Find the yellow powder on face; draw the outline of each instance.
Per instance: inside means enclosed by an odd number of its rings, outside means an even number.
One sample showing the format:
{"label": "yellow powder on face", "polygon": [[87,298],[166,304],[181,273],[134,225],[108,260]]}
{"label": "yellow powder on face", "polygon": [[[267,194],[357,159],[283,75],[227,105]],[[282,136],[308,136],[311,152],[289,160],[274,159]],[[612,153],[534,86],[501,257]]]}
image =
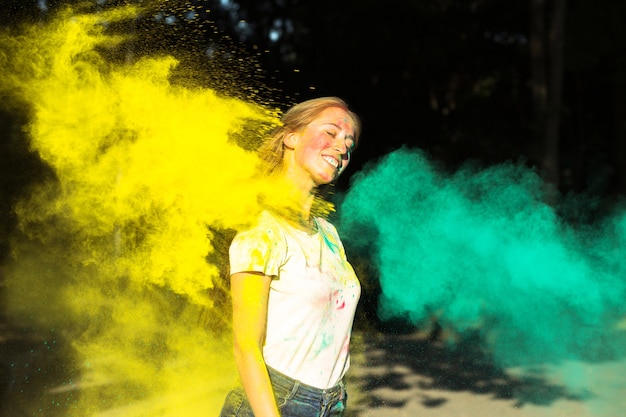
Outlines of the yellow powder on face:
{"label": "yellow powder on face", "polygon": [[42,394],[30,398],[30,407],[46,416],[47,403],[56,401],[55,415],[83,417],[90,416],[216,416],[226,393],[237,380],[232,358],[229,314],[225,276],[226,260],[215,252],[220,230],[238,228],[253,220],[259,211],[257,193],[276,188],[255,178],[256,155],[237,146],[231,138],[251,122],[267,125],[277,124],[276,114],[257,105],[219,95],[216,91],[171,84],[169,76],[178,63],[172,56],[146,57],[133,63],[115,64],[102,57],[97,48],[114,48],[123,38],[105,34],[108,23],[132,17],[137,10],[127,7],[94,14],[61,13],[54,21],[25,28],[20,34],[0,34],[1,93],[28,105],[31,111],[27,131],[32,148],[51,169],[55,178],[38,184],[14,207],[19,221],[19,234],[12,239],[12,260],[5,270],[7,314],[17,323],[55,333],[71,347],[63,367],[74,376],[72,381],[57,381]]}

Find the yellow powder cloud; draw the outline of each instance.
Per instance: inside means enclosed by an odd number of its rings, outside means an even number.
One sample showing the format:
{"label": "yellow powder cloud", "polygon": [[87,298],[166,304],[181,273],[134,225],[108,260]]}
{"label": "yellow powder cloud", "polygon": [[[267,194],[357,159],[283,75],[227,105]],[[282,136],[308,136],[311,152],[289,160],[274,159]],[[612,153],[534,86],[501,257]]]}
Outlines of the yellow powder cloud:
{"label": "yellow powder cloud", "polygon": [[[236,229],[252,220],[258,211],[257,194],[274,186],[255,179],[256,154],[237,146],[233,138],[251,121],[265,126],[277,123],[275,112],[201,88],[190,88],[169,82],[177,62],[173,57],[146,57],[132,63],[116,64],[104,58],[97,50],[115,47],[124,38],[106,34],[107,23],[132,17],[137,10],[127,7],[94,14],[60,13],[52,22],[24,28],[20,33],[0,35],[0,62],[4,75],[0,84],[2,94],[28,104],[31,112],[27,131],[32,148],[53,171],[55,178],[39,184],[15,208],[19,221],[19,235],[12,240],[13,261],[6,271],[7,309],[14,321],[49,330],[71,342],[71,354],[65,366],[74,370],[75,379],[50,388],[41,402],[53,395],[64,395],[63,416],[204,416],[217,414],[225,393],[237,381],[230,348],[228,301],[224,299],[224,259],[216,255],[216,242],[224,242],[219,230]],[[259,136],[245,139],[254,142]]]}

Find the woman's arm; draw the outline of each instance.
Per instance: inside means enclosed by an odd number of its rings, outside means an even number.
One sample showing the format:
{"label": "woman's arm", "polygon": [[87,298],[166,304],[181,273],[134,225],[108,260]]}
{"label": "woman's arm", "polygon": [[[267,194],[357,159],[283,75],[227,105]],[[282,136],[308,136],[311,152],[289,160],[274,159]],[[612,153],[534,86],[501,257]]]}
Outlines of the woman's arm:
{"label": "woman's arm", "polygon": [[233,319],[234,353],[236,362],[241,380],[255,417],[280,417],[262,351],[265,335],[267,320],[267,309],[271,277],[260,273],[243,272],[232,274],[231,279],[231,290],[233,305]]}

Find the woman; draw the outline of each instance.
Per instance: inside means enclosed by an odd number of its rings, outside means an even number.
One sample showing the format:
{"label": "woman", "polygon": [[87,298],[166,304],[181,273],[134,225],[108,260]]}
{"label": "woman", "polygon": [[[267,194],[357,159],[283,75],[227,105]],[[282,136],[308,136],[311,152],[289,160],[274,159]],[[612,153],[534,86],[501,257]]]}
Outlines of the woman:
{"label": "woman", "polygon": [[360,285],[347,259],[336,229],[315,211],[320,207],[317,191],[319,187],[332,183],[347,166],[360,132],[360,121],[340,98],[324,97],[303,102],[289,109],[282,118],[282,124],[259,151],[269,176],[288,193],[261,214],[255,227],[237,234],[230,248],[231,290],[233,305],[234,352],[242,386],[229,392],[220,416],[291,417],[343,417],[347,396],[343,378],[349,366],[349,342],[354,315],[360,292]]}

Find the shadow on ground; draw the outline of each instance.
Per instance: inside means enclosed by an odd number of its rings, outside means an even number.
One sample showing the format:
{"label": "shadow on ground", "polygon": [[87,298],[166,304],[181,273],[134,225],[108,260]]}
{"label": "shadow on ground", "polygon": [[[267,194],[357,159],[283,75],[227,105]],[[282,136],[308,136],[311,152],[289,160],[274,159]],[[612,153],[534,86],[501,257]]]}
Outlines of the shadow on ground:
{"label": "shadow on ground", "polygon": [[471,334],[453,344],[445,342],[445,338],[426,333],[391,334],[364,332],[356,335],[363,350],[356,355],[356,370],[351,374],[352,385],[359,393],[359,401],[351,403],[350,417],[358,417],[360,411],[381,407],[401,409],[417,397],[424,408],[440,407],[448,401],[442,392],[466,392],[479,395],[487,395],[494,399],[512,400],[512,407],[520,407],[526,404],[548,406],[560,399],[579,401],[585,400],[584,396],[568,392],[567,388],[550,382],[548,377],[538,371],[530,375],[512,375],[494,365],[493,360],[482,350],[478,335]]}

